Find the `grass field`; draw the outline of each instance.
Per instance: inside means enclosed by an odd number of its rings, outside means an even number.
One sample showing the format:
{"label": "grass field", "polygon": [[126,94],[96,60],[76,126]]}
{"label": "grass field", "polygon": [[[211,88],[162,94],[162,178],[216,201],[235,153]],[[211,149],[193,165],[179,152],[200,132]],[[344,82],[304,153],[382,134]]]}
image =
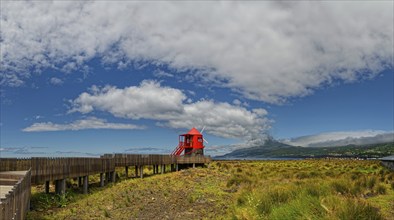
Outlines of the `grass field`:
{"label": "grass field", "polygon": [[[296,161],[219,161],[211,163],[207,168],[199,168],[161,175],[152,175],[143,179],[133,178],[125,180],[123,176],[122,170],[118,170],[122,181],[104,188],[91,187],[89,195],[80,195],[80,189],[75,188],[67,192],[66,196],[47,195],[43,193],[42,187],[33,188],[32,205],[34,210],[28,213],[28,219],[104,219],[108,218],[117,219],[394,219],[394,173],[379,165],[379,161],[333,160],[300,160]],[[90,179],[98,182],[97,176]],[[73,181],[69,185],[73,188]],[[153,172],[147,169],[147,173]]]}

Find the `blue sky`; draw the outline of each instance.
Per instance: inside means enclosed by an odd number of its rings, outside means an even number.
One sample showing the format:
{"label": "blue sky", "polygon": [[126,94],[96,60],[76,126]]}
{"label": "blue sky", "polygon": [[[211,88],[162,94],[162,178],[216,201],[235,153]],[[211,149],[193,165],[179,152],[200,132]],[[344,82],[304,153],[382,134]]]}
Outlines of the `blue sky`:
{"label": "blue sky", "polygon": [[[260,2],[248,3],[187,3],[165,2],[157,3],[123,2],[116,6],[101,2],[22,2],[2,2],[1,33],[1,135],[0,150],[1,156],[91,156],[115,152],[142,153],[168,153],[177,145],[177,136],[194,126],[199,129],[205,126],[204,135],[208,141],[207,154],[222,154],[241,147],[261,145],[269,135],[288,143],[304,146],[339,140],[393,136],[394,125],[393,106],[393,2],[380,2],[375,4],[327,2],[281,3]],[[164,11],[174,11],[170,15]],[[101,13],[104,7],[107,13]]]}

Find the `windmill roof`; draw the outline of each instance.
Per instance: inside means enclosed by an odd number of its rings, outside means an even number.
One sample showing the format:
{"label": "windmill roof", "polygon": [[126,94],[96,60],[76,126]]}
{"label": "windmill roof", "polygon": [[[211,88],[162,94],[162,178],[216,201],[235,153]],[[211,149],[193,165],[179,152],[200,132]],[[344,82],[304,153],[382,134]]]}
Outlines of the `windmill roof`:
{"label": "windmill roof", "polygon": [[201,135],[201,134],[197,129],[193,127],[187,134],[192,135]]}

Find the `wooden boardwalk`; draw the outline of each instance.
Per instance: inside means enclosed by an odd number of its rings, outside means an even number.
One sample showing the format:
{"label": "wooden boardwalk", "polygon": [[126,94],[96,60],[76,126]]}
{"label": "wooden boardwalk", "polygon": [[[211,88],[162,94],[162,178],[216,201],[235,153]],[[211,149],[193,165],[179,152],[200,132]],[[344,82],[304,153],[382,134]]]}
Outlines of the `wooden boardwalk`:
{"label": "wooden boardwalk", "polygon": [[27,159],[25,158],[0,158],[0,220],[7,219],[24,219],[29,208],[31,185],[45,184],[45,191],[49,194],[49,186],[51,182],[55,182],[55,192],[59,194],[64,194],[66,189],[66,179],[73,178],[78,178],[79,186],[83,186],[83,192],[88,194],[89,175],[100,174],[100,186],[104,186],[106,183],[115,182],[116,175],[115,170],[116,167],[124,167],[126,172],[126,177],[128,177],[129,166],[135,166],[135,176],[143,177],[144,166],[152,166],[154,175],[158,173],[161,166],[161,173],[166,172],[166,165],[170,165],[170,171],[177,171],[180,166],[191,166],[195,167],[196,164],[205,164],[211,162],[211,158],[206,156],[182,156],[160,155],[128,154],[106,154],[98,158],[35,157]]}

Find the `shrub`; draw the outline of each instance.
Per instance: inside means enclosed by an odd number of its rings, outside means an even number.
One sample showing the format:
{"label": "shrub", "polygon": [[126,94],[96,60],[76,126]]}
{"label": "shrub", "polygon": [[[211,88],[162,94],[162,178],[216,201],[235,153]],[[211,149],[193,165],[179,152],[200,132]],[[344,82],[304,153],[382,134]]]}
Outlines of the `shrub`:
{"label": "shrub", "polygon": [[238,206],[242,206],[246,204],[246,198],[243,196],[241,196],[237,198],[237,204]]}
{"label": "shrub", "polygon": [[335,175],[333,171],[329,170],[325,172],[325,175],[329,177],[333,177]]}
{"label": "shrub", "polygon": [[379,194],[386,194],[386,190],[387,191],[385,186],[381,184],[378,184],[376,187],[375,191]]}
{"label": "shrub", "polygon": [[325,211],[321,205],[319,199],[315,197],[308,196],[304,196],[293,200],[286,204],[277,207],[273,209],[268,219],[276,219],[280,220],[285,219],[322,219],[323,215],[324,215]]}
{"label": "shrub", "polygon": [[300,172],[296,174],[296,178],[301,179],[309,178],[310,177],[308,173],[304,172]]}
{"label": "shrub", "polygon": [[373,176],[369,178],[368,179],[366,183],[366,186],[370,189],[372,189],[375,185],[377,180],[376,177]]}
{"label": "shrub", "polygon": [[269,198],[265,197],[264,199],[260,200],[260,202],[256,208],[258,213],[265,215],[267,215],[271,212],[273,205]]}
{"label": "shrub", "polygon": [[337,213],[337,217],[338,219],[349,220],[376,220],[383,219],[381,215],[379,214],[378,210],[367,203],[361,201],[349,199],[347,199],[345,203]]}
{"label": "shrub", "polygon": [[331,183],[332,190],[333,188],[334,190],[335,191],[339,193],[344,194],[351,192],[350,191],[349,184],[344,181],[338,180],[339,181],[335,181]]}
{"label": "shrub", "polygon": [[246,184],[250,184],[253,182],[248,177],[240,175],[241,174],[236,174],[230,178],[227,182],[227,187],[230,187],[234,185],[238,186],[242,183]]}
{"label": "shrub", "polygon": [[291,190],[281,189],[277,189],[270,191],[268,194],[272,202],[272,203],[277,204],[285,203],[287,202],[294,197],[295,193]]}

